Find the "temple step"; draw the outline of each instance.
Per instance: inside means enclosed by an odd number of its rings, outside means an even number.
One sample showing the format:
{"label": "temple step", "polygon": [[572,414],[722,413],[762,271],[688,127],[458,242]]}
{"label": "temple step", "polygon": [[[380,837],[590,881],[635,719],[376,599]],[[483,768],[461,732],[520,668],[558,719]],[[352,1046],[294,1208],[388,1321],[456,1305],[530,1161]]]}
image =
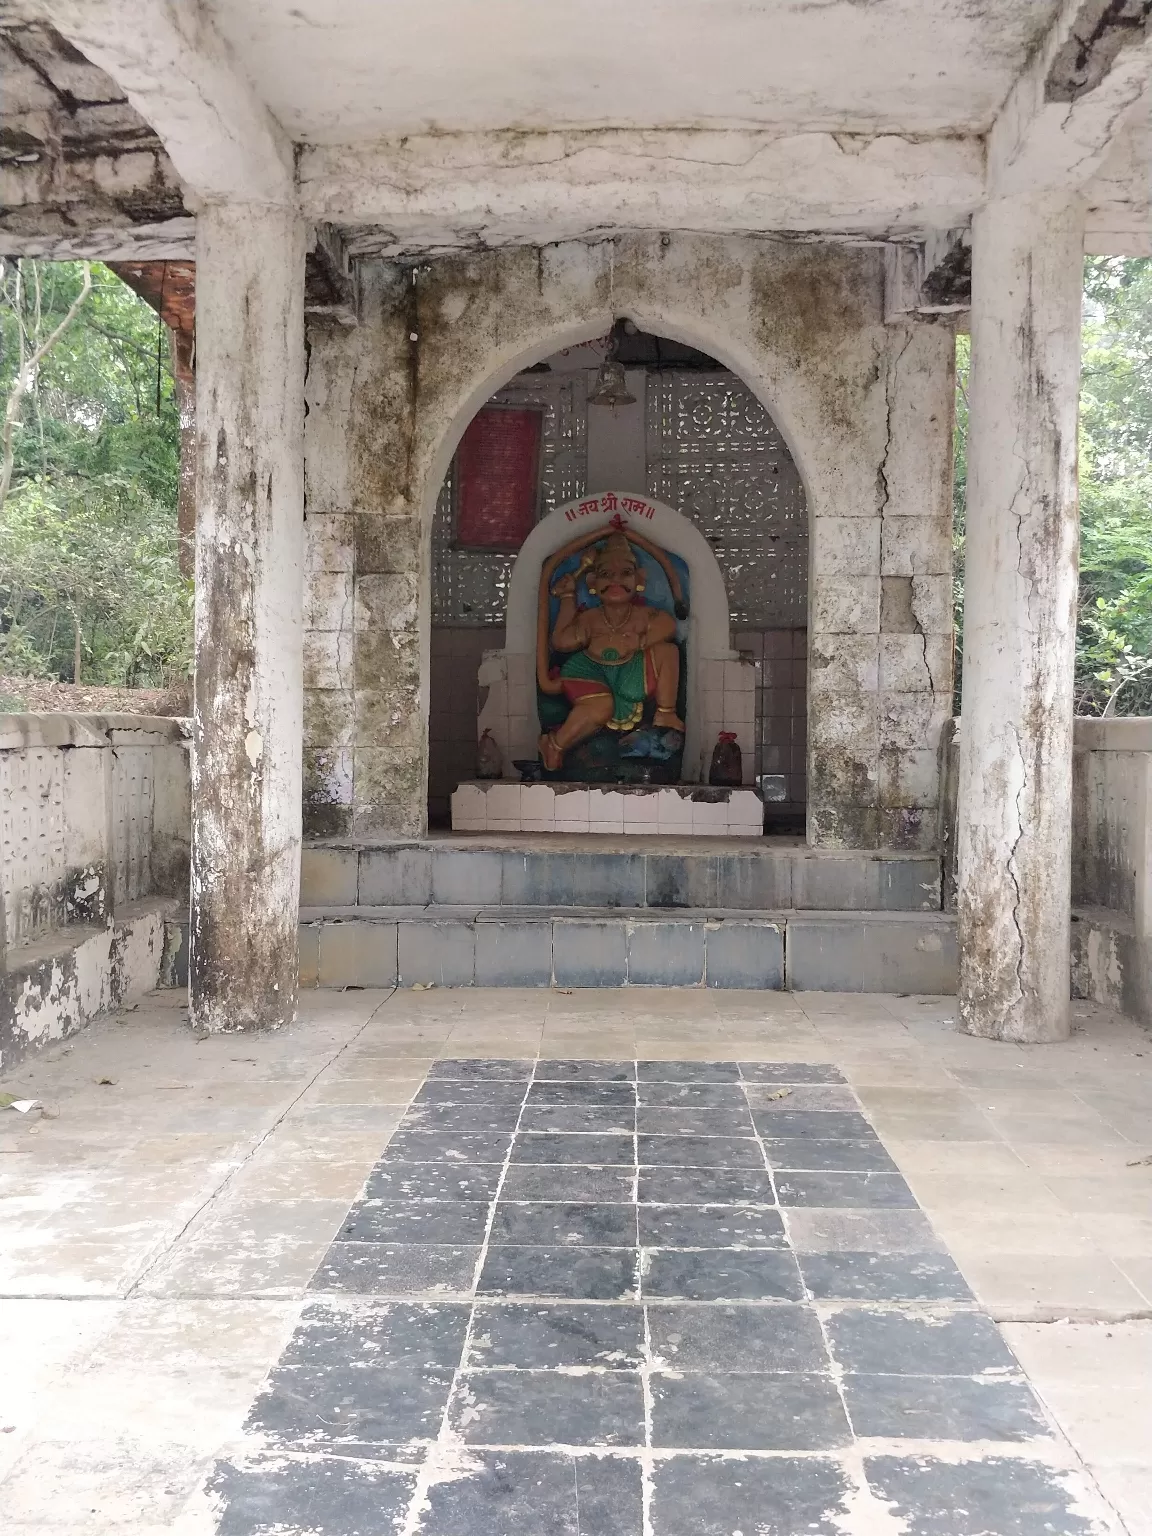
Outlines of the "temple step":
{"label": "temple step", "polygon": [[738,839],[693,839],[691,847],[668,838],[488,834],[369,844],[334,842],[308,844],[303,851],[301,900],[304,907],[363,906],[589,907],[627,909],[718,909],[756,913],[775,911],[939,912],[941,908],[941,861],[936,853],[813,850],[792,839],[761,839],[752,847]]}
{"label": "temple step", "polygon": [[702,987],[809,991],[951,993],[956,987],[957,961],[955,919],[943,913],[750,911],[743,910],[472,906],[304,908],[300,927],[302,985],[326,987],[459,986],[580,988],[629,986]]}

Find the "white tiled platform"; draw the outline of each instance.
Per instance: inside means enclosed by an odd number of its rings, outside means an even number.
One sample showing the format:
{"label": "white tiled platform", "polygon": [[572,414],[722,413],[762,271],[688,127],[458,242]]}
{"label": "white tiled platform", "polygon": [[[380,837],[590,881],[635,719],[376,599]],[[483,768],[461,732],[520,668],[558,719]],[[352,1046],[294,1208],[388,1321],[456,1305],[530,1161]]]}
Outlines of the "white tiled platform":
{"label": "white tiled platform", "polygon": [[460,784],[451,799],[452,829],[458,832],[541,832],[692,836],[761,837],[763,833],[763,804],[756,790],[695,785],[647,786],[611,786],[553,783],[515,783],[504,781],[483,781]]}

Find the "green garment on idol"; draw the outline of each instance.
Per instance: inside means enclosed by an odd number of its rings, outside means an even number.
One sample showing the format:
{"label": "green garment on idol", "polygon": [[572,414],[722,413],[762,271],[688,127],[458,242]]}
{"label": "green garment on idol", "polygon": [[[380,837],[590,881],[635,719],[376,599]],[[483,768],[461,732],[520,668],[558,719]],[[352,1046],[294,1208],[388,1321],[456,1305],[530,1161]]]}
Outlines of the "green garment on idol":
{"label": "green garment on idol", "polygon": [[644,702],[648,694],[646,652],[640,649],[627,661],[597,660],[584,651],[575,652],[561,666],[561,679],[600,683],[611,692],[614,703],[613,717],[608,723],[608,728],[617,731],[630,730],[642,721]]}

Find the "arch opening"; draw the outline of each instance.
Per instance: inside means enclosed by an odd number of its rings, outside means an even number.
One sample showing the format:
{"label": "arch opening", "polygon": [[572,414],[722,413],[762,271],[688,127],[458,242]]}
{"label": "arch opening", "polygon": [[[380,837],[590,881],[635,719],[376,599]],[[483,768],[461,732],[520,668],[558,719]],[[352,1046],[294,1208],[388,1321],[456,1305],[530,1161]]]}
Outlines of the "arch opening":
{"label": "arch opening", "polygon": [[[561,505],[609,492],[647,499],[681,513],[707,544],[723,579],[731,658],[739,657],[754,708],[740,736],[744,782],[764,790],[767,831],[803,832],[805,801],[808,512],[803,482],[788,442],[759,398],[732,368],[684,342],[627,322],[616,337],[630,401],[607,407],[589,401],[610,337],[573,342],[521,367],[487,398],[440,451],[450,455],[431,518],[431,636],[429,692],[429,824],[447,827],[452,789],[477,775],[477,718],[492,719],[492,690],[505,686],[485,664],[485,654],[505,650],[511,573],[526,536]],[[519,777],[508,754],[520,761],[526,717],[537,730],[531,679],[508,679],[508,715],[518,723],[499,743],[503,776]],[[714,698],[726,675],[712,666],[699,682]],[[708,740],[703,771],[686,769],[684,778],[707,777]],[[697,739],[704,721],[691,721]]]}

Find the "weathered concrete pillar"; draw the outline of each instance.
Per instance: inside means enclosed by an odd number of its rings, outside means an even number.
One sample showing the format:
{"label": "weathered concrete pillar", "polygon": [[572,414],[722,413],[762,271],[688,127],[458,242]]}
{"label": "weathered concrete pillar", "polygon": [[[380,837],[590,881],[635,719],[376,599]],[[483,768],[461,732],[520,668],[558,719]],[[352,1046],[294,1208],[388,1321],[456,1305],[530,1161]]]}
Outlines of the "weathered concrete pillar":
{"label": "weathered concrete pillar", "polygon": [[294,1016],[298,977],[297,931],[301,826],[304,281],[304,232],[298,216],[290,210],[248,206],[210,207],[197,218],[197,497],[191,959],[192,1017],[197,1026],[217,1031],[280,1026]]}
{"label": "weathered concrete pillar", "polygon": [[995,201],[978,214],[973,225],[972,363],[968,454],[963,681],[958,834],[958,891],[961,1028],[972,1034],[1023,1042],[1058,1040],[1069,1034],[1070,833],[1074,654],[1078,556],[1077,437],[1084,214],[1074,199],[1046,197]]}

